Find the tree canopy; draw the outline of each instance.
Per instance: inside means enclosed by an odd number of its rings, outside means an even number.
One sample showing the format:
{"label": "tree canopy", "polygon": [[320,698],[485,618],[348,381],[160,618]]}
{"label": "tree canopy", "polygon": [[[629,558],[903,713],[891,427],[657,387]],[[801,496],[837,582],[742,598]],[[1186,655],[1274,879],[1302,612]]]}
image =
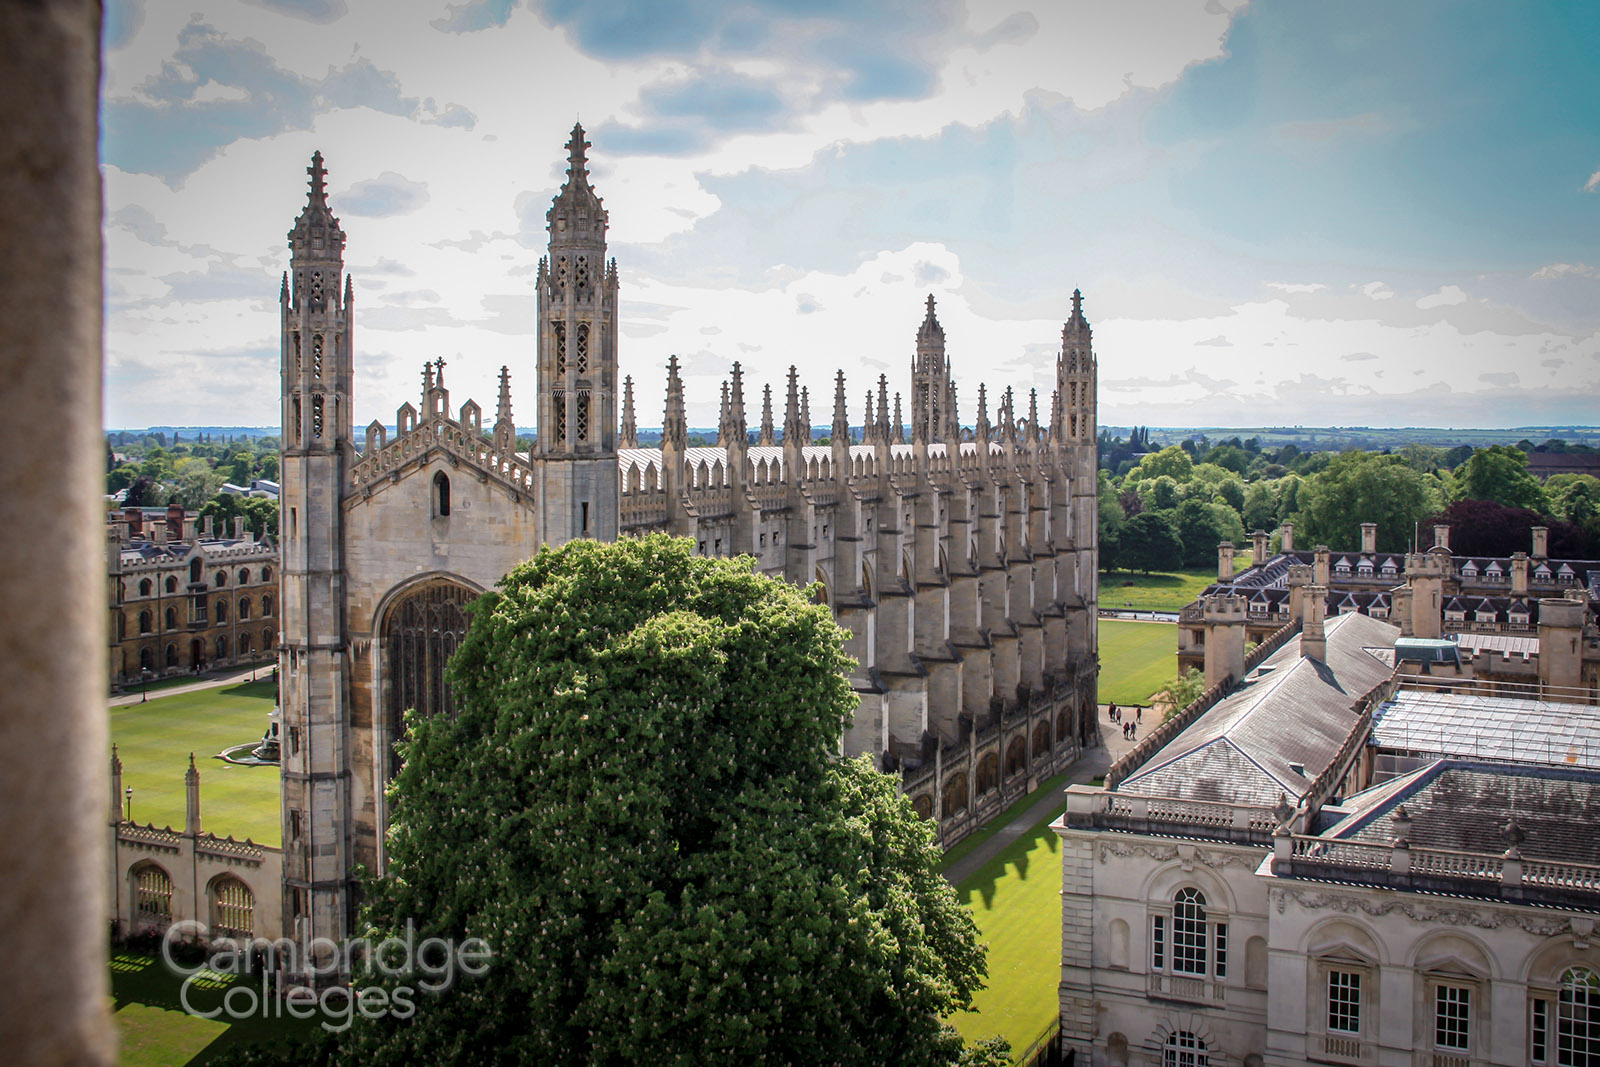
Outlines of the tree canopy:
{"label": "tree canopy", "polygon": [[1508,446],[1492,446],[1475,451],[1458,473],[1455,499],[1492,501],[1513,508],[1524,508],[1543,513],[1550,510],[1543,486],[1528,470],[1527,456],[1520,448]]}
{"label": "tree canopy", "polygon": [[933,829],[868,761],[832,758],[854,705],[839,628],[805,590],[752,573],[748,560],[698,558],[691,543],[659,535],[607,544],[584,540],[541,551],[474,604],[469,632],[448,671],[458,715],[410,720],[402,770],[390,789],[389,874],[373,884],[366,916],[379,935],[415,919],[419,936],[483,937],[496,953],[490,973],[419,1001],[414,1020],[356,1023],[342,1053],[364,1063],[944,1064],[957,1062],[961,1043],[939,1019],[968,1005],[986,970],[973,922],[937,871]]}
{"label": "tree canopy", "polygon": [[1297,540],[1305,545],[1323,544],[1345,550],[1360,546],[1360,523],[1376,522],[1379,551],[1402,551],[1411,545],[1416,523],[1440,505],[1425,476],[1398,457],[1359,452],[1348,452],[1337,455],[1321,473],[1307,481],[1300,490]]}
{"label": "tree canopy", "polygon": [[1161,513],[1148,511],[1134,516],[1128,520],[1120,541],[1119,562],[1122,566],[1143,571],[1178,569],[1182,564],[1184,546],[1171,520]]}

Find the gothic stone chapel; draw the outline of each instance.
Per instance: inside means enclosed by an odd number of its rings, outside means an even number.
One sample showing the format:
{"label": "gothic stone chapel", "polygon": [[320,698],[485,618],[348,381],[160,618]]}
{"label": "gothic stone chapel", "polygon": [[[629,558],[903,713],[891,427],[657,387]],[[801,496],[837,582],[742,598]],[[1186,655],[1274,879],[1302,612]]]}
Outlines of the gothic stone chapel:
{"label": "gothic stone chapel", "polygon": [[618,374],[618,267],[606,258],[607,212],[589,183],[582,126],[569,140],[567,178],[547,214],[549,247],[537,270],[539,332],[534,342],[537,438],[529,453],[517,452],[509,369],[502,368],[492,424],[473,400],[452,408],[442,360],[423,367],[420,406],[400,406],[393,437],[374,419],[355,450],[353,381],[354,291],[342,261],[346,236],[328,206],[321,153],[312,156],[309,198],[288,236],[292,260],[282,286],[282,643],[284,930],[299,940],[344,937],[353,909],[355,867],[384,871],[385,797],[404,709],[450,714],[443,667],[467,628],[463,605],[543,545],[660,531],[693,539],[705,555],[750,555],[762,572],[797,583],[820,581],[859,665],[851,681],[861,701],[843,747],[903,776],[903,788],[948,844],[1073,760],[1095,739],[1097,546],[1096,361],[1078,293],[1064,327],[1047,422],[1031,390],[1022,416],[1008,387],[991,415],[984,385],[970,429],[958,419],[956,387],[931,296],[915,337],[908,431],[884,376],[869,390],[859,442],[852,438],[842,371],[835,374],[830,443],[813,445],[810,394],[790,367],[781,428],[766,386],[758,432],[747,429],[743,373],[737,362],[724,386],[717,446],[689,447],[682,378],[670,359],[661,446],[639,447],[630,380]]}

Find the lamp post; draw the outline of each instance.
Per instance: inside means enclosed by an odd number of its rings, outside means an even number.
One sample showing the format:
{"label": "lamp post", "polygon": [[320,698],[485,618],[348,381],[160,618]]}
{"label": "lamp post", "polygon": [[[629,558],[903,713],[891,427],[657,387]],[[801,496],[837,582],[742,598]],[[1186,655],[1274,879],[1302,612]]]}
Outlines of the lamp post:
{"label": "lamp post", "polygon": [[126,813],[127,821],[131,823],[131,803],[134,790],[132,786],[125,787],[126,809]]}
{"label": "lamp post", "polygon": [[147,668],[141,670],[141,704],[146,703],[148,698],[148,687],[153,673]]}

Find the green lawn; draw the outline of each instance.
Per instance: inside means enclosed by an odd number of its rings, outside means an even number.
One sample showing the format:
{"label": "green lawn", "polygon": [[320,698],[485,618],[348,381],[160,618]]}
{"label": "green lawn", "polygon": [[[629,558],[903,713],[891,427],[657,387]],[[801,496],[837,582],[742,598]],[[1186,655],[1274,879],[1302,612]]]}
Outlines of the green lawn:
{"label": "green lawn", "polygon": [[1099,607],[1106,609],[1128,609],[1146,611],[1177,611],[1192,601],[1209,585],[1217,581],[1217,570],[1213,567],[1165,573],[1146,574],[1130,571],[1100,572],[1099,577]]}
{"label": "green lawn", "polygon": [[976,994],[973,1011],[958,1014],[949,1020],[968,1044],[996,1034],[1006,1037],[1016,1052],[1021,1052],[1057,1015],[1061,944],[1061,869],[1058,838],[1047,826],[1059,812],[1054,813],[957,886],[958,895],[971,911],[988,950],[988,987]]}
{"label": "green lawn", "polygon": [[[118,1063],[125,1067],[165,1067],[206,1063],[225,1049],[237,1045],[277,1045],[286,1039],[314,1034],[316,1022],[288,1017],[263,1017],[259,1011],[252,1017],[233,1020],[225,1012],[210,1020],[186,1012],[179,994],[183,979],[169,971],[158,958],[126,951],[112,954],[111,973],[115,1018],[120,1044]],[[253,990],[257,1006],[261,1003],[260,976],[224,976],[209,972],[192,982],[187,998],[189,1006],[206,1013],[217,1009],[228,990],[238,984]],[[243,1011],[251,1000],[243,993],[236,993],[230,1006]]]}
{"label": "green lawn", "polygon": [[1149,704],[1151,695],[1177,677],[1177,626],[1167,623],[1100,619],[1099,624],[1100,661],[1099,698],[1100,703]]}
{"label": "green lawn", "polygon": [[274,682],[261,681],[151,699],[145,703],[110,708],[111,733],[123,765],[123,785],[133,787],[132,814],[135,821],[182,829],[185,817],[185,771],[192,751],[200,774],[202,826],[208,832],[275,846],[280,843],[279,774],[277,766],[237,766],[212,758],[230,746],[259,740],[266,729],[273,702]]}

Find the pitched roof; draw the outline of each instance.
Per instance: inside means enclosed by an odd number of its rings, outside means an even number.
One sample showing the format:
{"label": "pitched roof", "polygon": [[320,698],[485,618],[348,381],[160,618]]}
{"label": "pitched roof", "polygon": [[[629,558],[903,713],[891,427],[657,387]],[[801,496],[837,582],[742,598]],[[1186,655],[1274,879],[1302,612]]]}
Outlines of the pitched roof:
{"label": "pitched roof", "polygon": [[1366,694],[1389,678],[1393,671],[1374,651],[1391,651],[1399,628],[1361,614],[1343,614],[1325,622],[1326,654],[1322,662],[1302,657],[1298,635],[1270,656],[1233,691],[1159,751],[1117,787],[1116,791],[1169,798],[1271,804],[1283,793],[1295,798],[1305,795],[1319,773],[1331,763],[1359,720],[1354,708]]}
{"label": "pitched roof", "polygon": [[1342,807],[1352,813],[1329,829],[1324,836],[1389,844],[1396,833],[1391,816],[1402,803],[1411,819],[1408,839],[1414,847],[1497,854],[1506,850],[1511,842],[1506,828],[1513,815],[1523,835],[1519,847],[1525,857],[1589,864],[1600,864],[1600,835],[1574,830],[1588,825],[1600,797],[1600,770],[1442,759],[1346,800]]}

